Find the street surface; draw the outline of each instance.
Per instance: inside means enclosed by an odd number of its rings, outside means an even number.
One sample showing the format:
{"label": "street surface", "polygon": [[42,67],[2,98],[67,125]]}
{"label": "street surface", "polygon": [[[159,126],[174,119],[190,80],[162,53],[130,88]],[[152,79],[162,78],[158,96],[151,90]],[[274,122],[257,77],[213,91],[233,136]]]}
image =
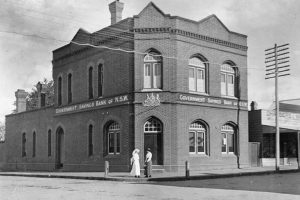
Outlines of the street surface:
{"label": "street surface", "polygon": [[116,199],[120,200],[149,199],[166,200],[201,199],[244,200],[257,199],[272,200],[276,199],[293,200],[300,199],[300,173],[293,173],[289,174],[285,174],[241,177],[220,179],[202,180],[187,181],[165,182],[148,184],[106,181],[50,178],[17,177],[9,176],[0,176],[0,200],[31,200],[40,199],[44,200],[53,199],[70,199],[74,200],[91,199],[101,199],[105,200]]}

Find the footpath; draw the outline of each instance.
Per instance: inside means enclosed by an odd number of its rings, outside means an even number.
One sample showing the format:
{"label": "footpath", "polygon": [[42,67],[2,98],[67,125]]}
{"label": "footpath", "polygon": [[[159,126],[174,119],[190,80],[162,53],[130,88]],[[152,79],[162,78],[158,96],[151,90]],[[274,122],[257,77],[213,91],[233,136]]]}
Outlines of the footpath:
{"label": "footpath", "polygon": [[0,176],[16,176],[29,177],[52,178],[58,178],[77,179],[96,180],[119,181],[134,182],[141,183],[145,183],[151,181],[175,181],[196,180],[209,179],[234,177],[243,176],[264,175],[280,173],[299,173],[300,171],[296,166],[280,166],[280,170],[276,172],[274,167],[253,167],[238,169],[207,170],[191,171],[189,177],[186,177],[185,172],[167,172],[153,173],[152,177],[146,179],[141,173],[141,177],[139,178],[132,177],[128,172],[111,172],[106,175],[102,172],[39,172],[35,171],[27,172],[6,172],[0,171]]}

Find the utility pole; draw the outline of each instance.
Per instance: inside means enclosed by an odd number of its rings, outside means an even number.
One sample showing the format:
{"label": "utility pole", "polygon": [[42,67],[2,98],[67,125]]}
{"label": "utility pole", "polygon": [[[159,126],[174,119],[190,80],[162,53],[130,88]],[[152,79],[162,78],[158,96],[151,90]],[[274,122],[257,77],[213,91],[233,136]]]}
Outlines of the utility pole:
{"label": "utility pole", "polygon": [[278,78],[283,76],[287,76],[291,74],[289,74],[290,68],[289,70],[290,65],[288,64],[289,60],[288,61],[289,57],[288,54],[289,44],[279,45],[278,47],[276,43],[273,48],[266,49],[265,52],[266,75],[265,79],[270,79],[275,78],[275,115],[276,137],[276,157],[275,170],[279,172],[280,158],[280,136],[279,119],[279,115],[278,84]]}

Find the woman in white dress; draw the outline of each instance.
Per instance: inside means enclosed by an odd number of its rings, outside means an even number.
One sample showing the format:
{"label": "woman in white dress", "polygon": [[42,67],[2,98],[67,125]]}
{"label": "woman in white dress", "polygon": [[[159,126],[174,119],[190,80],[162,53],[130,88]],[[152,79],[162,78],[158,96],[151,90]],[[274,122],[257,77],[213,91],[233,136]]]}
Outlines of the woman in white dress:
{"label": "woman in white dress", "polygon": [[130,173],[131,175],[136,177],[137,178],[141,177],[140,176],[140,168],[139,157],[138,153],[141,151],[139,149],[135,149],[132,154],[131,162],[132,168],[131,172]]}

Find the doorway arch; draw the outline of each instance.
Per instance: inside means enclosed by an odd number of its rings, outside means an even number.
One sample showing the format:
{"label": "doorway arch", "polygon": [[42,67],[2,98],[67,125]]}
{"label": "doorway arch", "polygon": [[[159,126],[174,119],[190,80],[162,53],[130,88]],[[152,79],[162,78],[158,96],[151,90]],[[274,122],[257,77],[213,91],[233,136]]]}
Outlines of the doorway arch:
{"label": "doorway arch", "polygon": [[64,130],[60,127],[59,127],[56,132],[56,154],[55,165],[56,169],[60,169],[64,167],[63,166],[65,159],[65,153]]}
{"label": "doorway arch", "polygon": [[153,165],[163,165],[163,126],[162,122],[158,119],[154,117],[150,117],[145,123],[144,126],[144,153],[149,148],[151,149],[152,157],[152,161]]}

